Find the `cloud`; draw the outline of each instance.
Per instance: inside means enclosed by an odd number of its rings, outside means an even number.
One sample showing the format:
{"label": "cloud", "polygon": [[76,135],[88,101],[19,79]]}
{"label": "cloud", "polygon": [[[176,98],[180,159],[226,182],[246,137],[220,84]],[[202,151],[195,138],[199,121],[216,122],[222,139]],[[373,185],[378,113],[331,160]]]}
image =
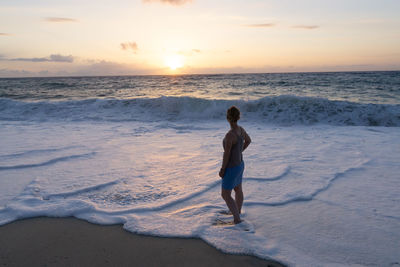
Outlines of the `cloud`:
{"label": "cloud", "polygon": [[307,30],[316,29],[320,27],[316,25],[315,25],[297,25],[293,26],[293,28],[302,29],[309,29]]}
{"label": "cloud", "polygon": [[48,61],[55,62],[68,62],[70,63],[74,61],[74,57],[71,55],[67,56],[63,56],[59,54],[53,54],[51,55],[50,56],[50,60]]}
{"label": "cloud", "polygon": [[76,66],[72,64],[68,67],[56,68],[49,70],[43,69],[45,70],[24,69],[20,69],[2,68],[0,65],[0,78],[25,77],[57,77],[80,76],[109,76],[132,75],[161,75],[165,74],[165,70],[161,68],[151,68],[147,66],[131,64],[126,64],[102,60],[92,64],[80,65]]}
{"label": "cloud", "polygon": [[0,76],[1,78],[18,77],[31,77],[35,76],[36,73],[30,71],[22,70],[16,70],[8,69],[2,68],[4,69],[0,69]]}
{"label": "cloud", "polygon": [[47,17],[43,19],[45,20],[45,21],[54,23],[65,22],[78,22],[78,20],[70,18],[54,17]]}
{"label": "cloud", "polygon": [[136,42],[129,42],[127,43],[121,43],[120,45],[122,50],[131,50],[136,54],[138,50],[138,46]]}
{"label": "cloud", "polygon": [[267,28],[275,26],[275,24],[273,23],[265,23],[263,24],[250,24],[244,25],[245,27],[256,28]]}
{"label": "cloud", "polygon": [[50,60],[47,58],[11,58],[13,59],[9,59],[7,60],[14,61],[22,61],[37,62],[46,62]]}
{"label": "cloud", "polygon": [[72,64],[67,67],[65,65],[61,68],[54,68],[50,70],[42,70],[38,71],[21,69],[16,69],[0,68],[0,77],[43,77],[76,76],[103,76],[130,75],[140,75],[159,74],[163,74],[162,69],[152,69],[142,65],[129,64],[125,64],[121,63],[102,60],[92,60],[95,62],[91,64],[78,65]]}
{"label": "cloud", "polygon": [[192,0],[143,0],[141,1],[145,3],[160,2],[166,4],[167,4],[176,5],[174,6],[182,5],[192,2]]}
{"label": "cloud", "polygon": [[73,55],[65,56],[58,54],[53,54],[48,57],[34,58],[17,58],[7,59],[5,60],[15,61],[19,61],[38,62],[64,62],[71,63],[74,61],[74,57],[72,56]]}

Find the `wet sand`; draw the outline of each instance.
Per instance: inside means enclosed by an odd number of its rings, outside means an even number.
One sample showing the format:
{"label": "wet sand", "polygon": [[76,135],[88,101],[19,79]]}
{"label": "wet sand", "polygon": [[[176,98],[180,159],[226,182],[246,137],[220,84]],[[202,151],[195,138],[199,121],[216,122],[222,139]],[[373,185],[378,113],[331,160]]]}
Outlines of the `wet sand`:
{"label": "wet sand", "polygon": [[93,224],[73,218],[46,218],[42,217],[17,221],[0,227],[0,266],[205,266],[209,267],[216,266],[284,266],[277,262],[264,260],[252,256],[234,255],[223,253],[199,239],[169,238],[162,238],[135,234],[125,231],[121,225],[103,226]]}

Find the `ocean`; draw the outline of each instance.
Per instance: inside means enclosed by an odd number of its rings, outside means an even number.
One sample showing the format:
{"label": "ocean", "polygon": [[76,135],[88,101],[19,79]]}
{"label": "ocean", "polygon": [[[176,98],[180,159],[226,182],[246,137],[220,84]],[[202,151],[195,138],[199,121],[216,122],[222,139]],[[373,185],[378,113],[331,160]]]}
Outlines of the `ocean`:
{"label": "ocean", "polygon": [[[290,266],[400,266],[400,72],[384,72],[297,73],[152,76],[21,78],[0,78],[0,225],[20,219],[39,216],[62,217],[72,216],[98,224],[122,224],[127,231],[157,236],[190,237],[200,238],[223,252],[252,255],[279,261]],[[230,127],[225,118],[227,108],[233,105],[239,107],[242,113],[240,123],[254,140],[244,153],[245,171],[243,180],[244,202],[243,218],[251,227],[250,231],[244,231],[240,226],[218,225],[216,221],[230,219],[220,211],[228,210],[220,195],[221,180],[218,176],[222,158],[222,139]]]}

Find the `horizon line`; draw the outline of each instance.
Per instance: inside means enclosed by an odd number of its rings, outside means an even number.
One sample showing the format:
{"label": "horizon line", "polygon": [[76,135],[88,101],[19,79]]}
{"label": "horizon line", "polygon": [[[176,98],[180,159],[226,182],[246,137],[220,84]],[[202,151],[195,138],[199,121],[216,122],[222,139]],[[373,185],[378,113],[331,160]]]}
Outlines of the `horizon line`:
{"label": "horizon line", "polygon": [[223,75],[237,75],[250,74],[248,75],[255,74],[293,74],[310,73],[308,74],[316,73],[314,74],[321,73],[358,73],[381,72],[400,72],[400,69],[394,69],[392,70],[355,70],[333,71],[299,71],[265,72],[243,72],[221,73],[187,73],[165,74],[132,74],[110,75],[70,75],[48,76],[20,76],[0,77],[0,79],[15,79],[22,78],[20,79],[35,78],[80,78],[103,77],[125,77],[146,76],[189,76],[194,75],[192,76],[197,76],[216,75],[214,76]]}

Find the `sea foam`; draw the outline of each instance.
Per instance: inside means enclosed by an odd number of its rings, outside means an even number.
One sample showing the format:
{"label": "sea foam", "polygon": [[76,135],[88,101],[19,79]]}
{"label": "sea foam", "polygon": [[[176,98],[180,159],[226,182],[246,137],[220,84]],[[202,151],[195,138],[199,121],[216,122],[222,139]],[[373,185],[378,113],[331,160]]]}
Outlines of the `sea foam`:
{"label": "sea foam", "polygon": [[392,148],[398,146],[399,132],[397,127],[336,127],[332,126],[292,127],[277,127],[246,121],[242,124],[254,140],[244,154],[246,166],[243,182],[245,198],[243,216],[252,226],[253,231],[244,231],[237,227],[215,226],[215,222],[227,208],[220,195],[221,180],[218,176],[222,150],[221,141],[229,126],[224,120],[197,121],[196,125],[184,119],[177,121],[163,121],[159,123],[135,121],[122,122],[62,121],[34,123],[23,121],[9,121],[3,124],[1,132],[0,171],[0,225],[20,219],[38,216],[63,217],[72,216],[99,224],[122,224],[127,231],[158,236],[191,237],[200,238],[225,252],[255,255],[264,258],[271,258],[294,266],[323,266],[336,263],[343,265],[360,264],[385,266],[398,261],[399,219],[399,205],[397,152]]}

